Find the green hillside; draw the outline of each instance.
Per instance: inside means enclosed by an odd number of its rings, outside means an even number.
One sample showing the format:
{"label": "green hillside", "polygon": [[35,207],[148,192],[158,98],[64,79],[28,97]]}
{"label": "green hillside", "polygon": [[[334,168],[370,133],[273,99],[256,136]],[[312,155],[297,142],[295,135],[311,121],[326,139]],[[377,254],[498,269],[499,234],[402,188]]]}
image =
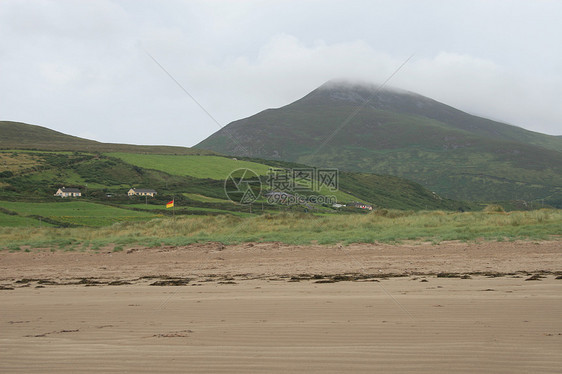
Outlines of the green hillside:
{"label": "green hillside", "polygon": [[124,144],[102,143],[65,134],[41,126],[9,121],[0,121],[0,149],[50,150],[55,151],[107,152],[147,153],[164,154],[193,155],[214,154],[214,152],[198,149],[194,149],[185,147],[134,145]]}
{"label": "green hillside", "polygon": [[[301,203],[286,205],[269,202],[264,194],[269,191],[268,176],[271,170],[289,170],[293,168],[310,168],[305,165],[259,159],[225,157],[210,152],[185,148],[117,145],[100,143],[69,136],[40,127],[13,122],[4,122],[0,140],[2,146],[16,148],[0,150],[0,226],[83,226],[98,227],[120,222],[147,221],[158,217],[176,215],[226,215],[242,216],[283,211],[305,212],[312,211],[319,214],[346,214],[367,212],[350,206],[334,209],[331,201],[349,205],[358,202],[372,204],[377,208],[417,210],[468,210],[481,209],[478,205],[459,202],[440,197],[417,184],[400,178],[380,175],[343,172],[339,174],[339,188],[333,190],[323,187],[319,190],[300,191],[300,195],[306,198],[316,195],[326,196],[325,203]],[[242,169],[250,169],[256,173],[263,189],[252,207],[231,201],[225,192],[225,180],[230,173]],[[80,188],[82,196],[76,199],[63,199],[53,196],[59,187]],[[159,193],[154,197],[129,197],[126,192],[131,188],[152,188]],[[175,209],[166,209],[165,204],[174,198]]]}
{"label": "green hillside", "polygon": [[[172,210],[164,208],[167,202],[174,199],[177,205],[173,211],[176,215],[215,215],[219,214],[246,215],[253,211],[250,206],[232,203],[225,194],[225,172],[249,166],[262,174],[260,179],[266,193],[267,179],[266,173],[271,168],[290,168],[296,165],[277,162],[267,165],[258,160],[234,160],[224,157],[213,156],[130,154],[99,154],[72,152],[6,150],[0,152],[0,226],[35,226],[39,224],[61,226],[102,226],[117,222],[145,220],[172,214]],[[427,209],[465,210],[478,209],[476,206],[439,198],[417,184],[394,177],[349,173],[341,173],[340,178],[340,188],[335,191],[321,191],[324,195],[337,197],[337,201],[344,204],[357,201],[371,203],[377,207],[414,210]],[[287,207],[269,203],[263,195],[256,202],[253,213],[272,212],[287,210],[305,211],[312,206],[295,205]],[[62,186],[79,188],[84,195],[78,199],[62,199],[52,195]],[[128,197],[127,192],[131,187],[155,189],[159,194],[152,198]],[[344,213],[361,212],[356,209],[335,210],[329,206],[316,205],[313,209],[319,213]]]}
{"label": "green hillside", "polygon": [[[250,209],[232,203],[225,194],[225,178],[234,170],[247,168],[258,174],[265,193],[268,189],[268,174],[271,169],[310,168],[306,165],[274,160],[225,157],[209,151],[178,147],[138,146],[100,143],[67,135],[38,126],[5,121],[0,124],[0,200],[35,201],[60,201],[52,195],[60,186],[77,187],[82,190],[85,198],[106,204],[133,205],[139,202],[126,197],[128,188],[152,188],[158,191],[158,195],[150,201],[159,207],[174,197],[180,206],[190,207],[190,212],[195,213],[198,207],[198,213],[222,211],[243,212]],[[463,203],[439,197],[415,183],[396,177],[368,174],[340,173],[340,188],[334,191],[323,188],[319,191],[306,191],[301,193],[305,196],[316,194],[335,197],[339,203],[360,202],[373,204],[378,207],[402,209],[479,209],[477,205]],[[267,203],[263,194],[257,203]],[[170,213],[163,209],[162,214]]]}
{"label": "green hillside", "polygon": [[[99,154],[71,152],[27,151],[16,150],[12,151],[0,151],[0,159],[6,166],[0,167],[1,183],[0,197],[7,199],[43,200],[47,198],[52,198],[55,191],[61,186],[81,188],[88,198],[104,198],[109,194],[125,198],[127,190],[132,187],[143,188],[152,188],[161,192],[162,199],[185,192],[198,193],[224,199],[222,181],[197,178],[170,174],[159,170],[142,168],[125,162],[117,158]],[[28,167],[24,168],[17,167],[19,159],[24,161]],[[167,155],[172,158],[179,156]],[[139,157],[148,156],[139,154]]]}
{"label": "green hillside", "polygon": [[527,202],[540,201],[562,208],[562,137],[541,134],[471,115],[417,94],[395,90],[377,91],[374,86],[358,85],[330,82],[296,102],[278,109],[269,109],[248,118],[233,122],[195,147],[240,157],[244,156],[275,160],[285,160],[311,165],[340,168],[349,171],[388,174],[408,178],[439,194],[453,199],[488,201],[523,200]]}

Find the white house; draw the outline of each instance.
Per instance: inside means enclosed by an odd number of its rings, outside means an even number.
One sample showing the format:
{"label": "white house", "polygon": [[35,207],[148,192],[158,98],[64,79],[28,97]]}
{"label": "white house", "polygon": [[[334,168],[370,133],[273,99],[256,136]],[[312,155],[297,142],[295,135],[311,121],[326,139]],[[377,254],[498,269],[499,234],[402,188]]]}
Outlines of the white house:
{"label": "white house", "polygon": [[128,195],[129,197],[134,196],[150,196],[152,197],[158,193],[155,190],[151,189],[138,189],[132,188],[128,191]]}
{"label": "white house", "polygon": [[54,196],[59,196],[63,198],[68,197],[80,197],[81,193],[79,189],[75,188],[67,188],[63,187],[58,189]]}

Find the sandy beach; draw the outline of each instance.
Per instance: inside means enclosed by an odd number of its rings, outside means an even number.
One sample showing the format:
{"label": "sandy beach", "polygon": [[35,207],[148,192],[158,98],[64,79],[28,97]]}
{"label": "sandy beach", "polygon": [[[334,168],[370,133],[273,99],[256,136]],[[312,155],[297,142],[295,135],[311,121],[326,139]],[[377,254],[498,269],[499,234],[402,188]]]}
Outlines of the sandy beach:
{"label": "sandy beach", "polygon": [[78,252],[38,250],[0,254],[0,373],[90,372],[109,373],[127,372],[260,373],[308,372],[461,373],[487,372],[502,373],[559,373],[562,362],[562,243],[558,241],[540,242],[501,242],[382,245],[322,246],[293,246],[276,243],[255,243],[226,246],[216,242],[185,247],[139,248]]}

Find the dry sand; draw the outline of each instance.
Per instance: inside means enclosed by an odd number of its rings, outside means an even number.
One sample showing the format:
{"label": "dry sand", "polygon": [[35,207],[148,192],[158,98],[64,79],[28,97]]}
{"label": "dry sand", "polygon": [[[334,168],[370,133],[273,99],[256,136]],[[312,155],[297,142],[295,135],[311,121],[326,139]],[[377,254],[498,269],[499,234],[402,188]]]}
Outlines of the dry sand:
{"label": "dry sand", "polygon": [[178,248],[138,248],[117,252],[52,252],[48,250],[0,254],[0,373],[88,372],[113,373],[131,372],[276,373],[288,372],[475,373],[562,373],[562,278],[562,241],[545,242],[412,244],[408,245],[354,245],[349,247],[291,246],[276,243],[227,246],[212,243]]}

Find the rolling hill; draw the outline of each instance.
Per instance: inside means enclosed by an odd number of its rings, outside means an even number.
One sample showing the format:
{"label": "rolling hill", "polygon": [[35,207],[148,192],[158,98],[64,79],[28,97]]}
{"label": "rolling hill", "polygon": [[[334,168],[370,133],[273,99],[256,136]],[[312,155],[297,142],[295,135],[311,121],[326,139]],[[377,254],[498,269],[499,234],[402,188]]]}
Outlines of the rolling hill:
{"label": "rolling hill", "polygon": [[[247,158],[235,159],[204,150],[174,147],[120,145],[100,143],[70,136],[41,127],[14,122],[1,122],[0,138],[0,170],[0,208],[3,201],[41,202],[45,203],[61,201],[52,194],[61,186],[82,188],[85,200],[137,209],[150,209],[135,205],[146,202],[128,199],[126,192],[130,187],[152,188],[160,192],[152,202],[160,207],[172,198],[187,210],[178,213],[196,214],[249,211],[229,201],[225,193],[225,179],[231,171],[242,168],[254,170],[260,177],[263,186],[267,186],[267,174],[270,168],[303,168],[307,165]],[[440,197],[416,183],[397,177],[364,173],[341,172],[339,178],[339,191],[323,191],[319,194],[336,196],[338,201],[343,203],[357,201],[371,203],[378,207],[387,208],[419,210],[423,209],[468,210],[478,209],[478,206]]]}
{"label": "rolling hill", "polygon": [[58,132],[41,126],[9,121],[0,121],[0,149],[15,149],[38,150],[65,151],[100,152],[154,153],[157,154],[187,154],[192,155],[215,154],[210,151],[185,147],[167,146],[134,145],[124,144],[104,143],[73,136]]}
{"label": "rolling hill", "polygon": [[562,138],[538,133],[469,114],[415,93],[393,89],[379,90],[372,85],[337,82],[328,82],[301,99],[281,108],[265,110],[253,116],[233,122],[200,143],[196,147],[236,156],[260,157],[264,159],[293,161],[310,165],[338,168],[349,171],[394,175],[414,180],[429,189],[449,198],[462,200],[501,201],[509,200],[544,201],[556,206],[562,207]]}

